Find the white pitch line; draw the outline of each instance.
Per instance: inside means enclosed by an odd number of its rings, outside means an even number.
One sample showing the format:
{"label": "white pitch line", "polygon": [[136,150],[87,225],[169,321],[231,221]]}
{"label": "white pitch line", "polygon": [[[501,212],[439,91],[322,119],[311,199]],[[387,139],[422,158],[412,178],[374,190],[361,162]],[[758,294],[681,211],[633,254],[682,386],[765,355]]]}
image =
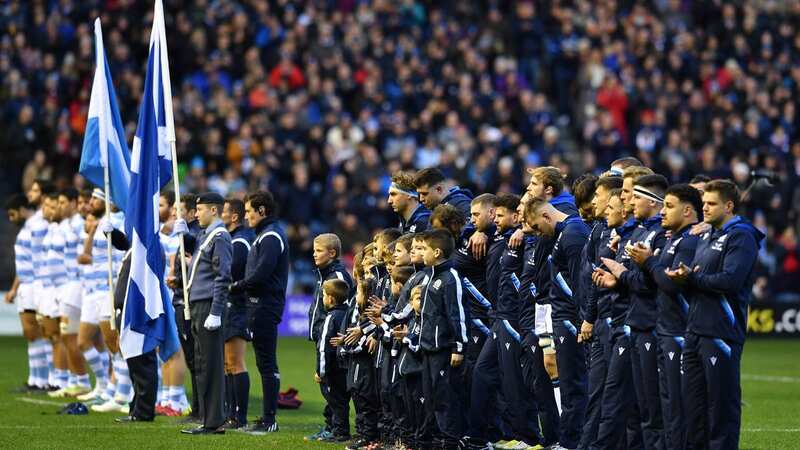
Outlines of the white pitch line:
{"label": "white pitch line", "polygon": [[742,374],[741,377],[743,380],[756,381],[779,382],[782,383],[800,383],[800,377],[780,376],[761,375],[751,374]]}
{"label": "white pitch line", "polygon": [[18,397],[16,400],[29,403],[42,405],[55,406],[65,406],[68,404],[66,403],[54,401],[37,399],[22,397]]}
{"label": "white pitch line", "polygon": [[761,428],[753,428],[749,429],[742,429],[743,432],[774,432],[795,433],[800,433],[800,428],[785,428],[781,429]]}

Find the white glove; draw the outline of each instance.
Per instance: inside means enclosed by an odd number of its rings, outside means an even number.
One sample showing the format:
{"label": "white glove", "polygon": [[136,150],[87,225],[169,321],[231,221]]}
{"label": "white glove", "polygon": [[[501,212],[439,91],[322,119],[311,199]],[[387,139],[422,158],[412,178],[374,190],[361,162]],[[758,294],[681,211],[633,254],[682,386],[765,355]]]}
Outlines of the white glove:
{"label": "white glove", "polygon": [[173,231],[173,235],[179,236],[188,233],[188,226],[185,220],[183,219],[178,219],[174,222]]}
{"label": "white glove", "polygon": [[102,233],[103,233],[107,235],[112,233],[114,229],[113,225],[112,225],[108,219],[108,218],[103,217],[105,218],[102,218],[98,226]]}
{"label": "white glove", "polygon": [[215,331],[221,327],[221,317],[210,313],[204,323],[204,328],[210,331]]}

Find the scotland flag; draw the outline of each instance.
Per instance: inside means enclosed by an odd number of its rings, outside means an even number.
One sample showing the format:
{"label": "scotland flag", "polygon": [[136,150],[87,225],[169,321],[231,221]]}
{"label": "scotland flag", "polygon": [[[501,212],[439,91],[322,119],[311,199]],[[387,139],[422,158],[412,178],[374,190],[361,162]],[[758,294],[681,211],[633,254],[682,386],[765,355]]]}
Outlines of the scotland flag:
{"label": "scotland flag", "polygon": [[105,186],[104,169],[108,167],[111,199],[122,211],[127,211],[128,192],[130,181],[130,156],[108,64],[104,50],[100,18],[94,22],[95,34],[96,68],[91,93],[87,124],[84,139],[79,171],[86,179],[101,189]]}
{"label": "scotland flag", "polygon": [[161,358],[166,361],[179,347],[173,309],[163,277],[165,264],[165,258],[158,234],[159,230],[158,205],[160,188],[172,178],[169,135],[172,128],[171,103],[163,12],[161,2],[157,0],[150,42],[150,51],[137,131],[134,139],[131,166],[131,179],[126,228],[131,244],[131,266],[127,292],[127,299],[123,312],[120,339],[120,346],[125,359],[149,352],[158,347]]}

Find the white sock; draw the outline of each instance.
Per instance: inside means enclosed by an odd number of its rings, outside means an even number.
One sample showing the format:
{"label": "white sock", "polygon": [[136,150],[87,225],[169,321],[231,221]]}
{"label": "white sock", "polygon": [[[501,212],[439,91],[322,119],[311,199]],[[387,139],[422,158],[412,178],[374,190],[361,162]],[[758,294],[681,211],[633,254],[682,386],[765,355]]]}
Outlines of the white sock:
{"label": "white sock", "polygon": [[47,387],[48,383],[48,370],[46,354],[46,344],[49,344],[45,339],[41,338],[32,343],[34,356],[33,361],[33,366],[35,370],[34,381],[35,385],[41,388]]}
{"label": "white sock", "polygon": [[68,371],[68,379],[67,386],[68,388],[72,388],[77,386],[77,375],[70,371]]}
{"label": "white sock", "polygon": [[178,386],[173,386],[169,387],[169,402],[171,408],[177,411],[183,410],[188,405],[188,401],[185,394],[184,386],[180,385]]}
{"label": "white sock", "polygon": [[115,376],[116,376],[116,391],[114,395],[115,400],[121,403],[129,403],[133,398],[132,387],[127,364],[120,353],[116,353],[113,360]]}
{"label": "white sock", "polygon": [[36,373],[35,361],[36,355],[36,341],[28,341],[28,360],[29,374],[27,380],[27,385],[32,386],[36,385],[37,380]]}
{"label": "white sock", "polygon": [[53,364],[53,348],[51,342],[44,340],[44,344],[42,345],[44,357],[46,362],[45,367],[46,373],[43,375],[47,378],[47,383],[52,386],[58,386],[58,379],[55,372]]}
{"label": "white sock", "polygon": [[83,353],[85,359],[95,377],[97,386],[101,389],[103,389],[107,383],[108,379],[108,365],[103,363],[103,355],[107,361],[107,353],[102,354],[92,347]]}
{"label": "white sock", "polygon": [[560,387],[554,387],[554,395],[558,410],[560,416],[562,413],[561,398],[560,391]]}
{"label": "white sock", "polygon": [[76,382],[78,387],[85,388],[90,388],[91,386],[90,379],[88,373],[87,374],[79,375],[76,376]]}

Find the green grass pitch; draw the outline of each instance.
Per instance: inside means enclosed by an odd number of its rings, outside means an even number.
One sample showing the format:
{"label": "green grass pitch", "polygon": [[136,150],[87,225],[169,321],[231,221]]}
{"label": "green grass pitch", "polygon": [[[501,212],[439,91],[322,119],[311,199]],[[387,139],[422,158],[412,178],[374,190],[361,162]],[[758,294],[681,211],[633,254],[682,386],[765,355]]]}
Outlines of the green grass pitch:
{"label": "green grass pitch", "polygon": [[[303,436],[315,432],[320,423],[323,400],[313,380],[314,361],[311,344],[302,339],[284,338],[279,341],[279,361],[283,390],[290,386],[297,388],[305,404],[298,410],[281,410],[278,418],[280,433],[257,437],[234,433],[218,436],[187,436],[179,434],[181,426],[176,424],[174,418],[158,417],[154,423],[122,425],[113,422],[114,414],[91,413],[87,416],[62,416],[55,414],[62,402],[43,395],[16,394],[10,392],[22,382],[27,373],[26,348],[23,339],[3,337],[0,343],[0,448],[19,449],[85,449],[98,448],[167,449],[258,448],[281,449],[344,448],[342,445],[303,442]],[[784,340],[751,340],[745,345],[742,382],[744,402],[741,449],[800,449],[800,342]],[[260,383],[251,352],[248,361],[252,382],[250,410],[252,419],[260,410]]]}

